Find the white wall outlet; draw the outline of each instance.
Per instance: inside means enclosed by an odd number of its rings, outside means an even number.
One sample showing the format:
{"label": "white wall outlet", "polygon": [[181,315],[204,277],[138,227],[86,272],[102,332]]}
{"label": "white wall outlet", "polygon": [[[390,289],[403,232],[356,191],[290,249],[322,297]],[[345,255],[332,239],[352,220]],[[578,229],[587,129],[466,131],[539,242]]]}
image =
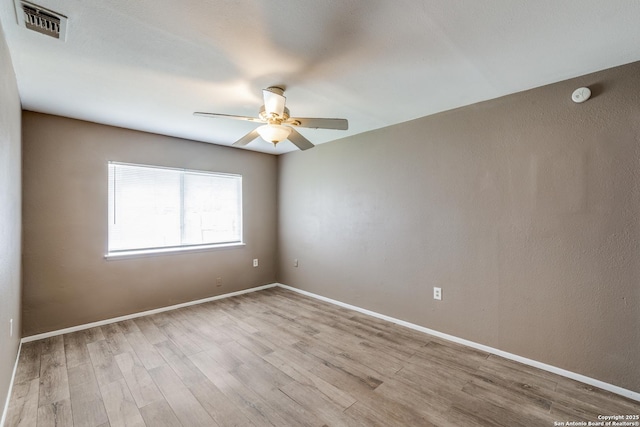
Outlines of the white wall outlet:
{"label": "white wall outlet", "polygon": [[216,287],[221,287],[222,285],[222,279],[221,277],[217,277],[216,282]]}
{"label": "white wall outlet", "polygon": [[258,267],[259,264],[258,259],[253,259],[253,267]]}
{"label": "white wall outlet", "polygon": [[433,298],[436,300],[442,300],[442,289],[439,287],[434,287],[433,290]]}
{"label": "white wall outlet", "polygon": [[10,319],[10,337],[14,336],[13,335],[13,319]]}
{"label": "white wall outlet", "polygon": [[294,259],[293,265],[294,267],[298,267],[298,259]]}

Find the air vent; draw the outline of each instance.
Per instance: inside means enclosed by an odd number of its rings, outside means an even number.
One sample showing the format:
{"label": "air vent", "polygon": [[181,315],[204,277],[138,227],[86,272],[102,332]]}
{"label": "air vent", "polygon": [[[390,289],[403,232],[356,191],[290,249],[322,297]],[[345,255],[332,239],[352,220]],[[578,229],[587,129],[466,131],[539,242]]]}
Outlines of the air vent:
{"label": "air vent", "polygon": [[15,0],[16,12],[19,25],[36,32],[64,41],[66,36],[66,29],[67,19],[65,16],[42,7],[22,0]]}

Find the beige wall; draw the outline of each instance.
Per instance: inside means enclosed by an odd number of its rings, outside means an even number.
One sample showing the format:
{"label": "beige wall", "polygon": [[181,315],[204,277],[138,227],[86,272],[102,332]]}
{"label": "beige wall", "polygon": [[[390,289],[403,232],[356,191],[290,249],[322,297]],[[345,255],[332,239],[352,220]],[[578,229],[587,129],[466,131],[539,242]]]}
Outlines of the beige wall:
{"label": "beige wall", "polygon": [[[20,310],[21,276],[20,258],[21,246],[21,134],[20,130],[21,108],[17,85],[12,63],[1,26],[0,27],[0,418],[4,408],[19,344],[21,315]],[[10,337],[10,319],[14,320],[13,337]]]}
{"label": "beige wall", "polygon": [[[286,154],[279,157],[279,278],[280,282],[640,392],[640,78],[640,62],[340,140],[309,151]],[[582,84],[592,87],[595,97],[582,105],[571,103],[570,93]],[[432,287],[443,287],[443,301],[433,301]],[[297,257],[300,267],[292,267]]]}
{"label": "beige wall", "polygon": [[[277,160],[274,156],[101,125],[33,112],[23,112],[23,210],[24,246],[23,251],[24,281],[23,312],[25,336],[249,288],[274,282],[276,273]],[[107,160],[243,174],[245,247],[187,253],[108,260],[104,259],[107,235]],[[252,268],[252,258],[260,259],[259,267]],[[216,277],[222,277],[223,287],[216,287]]]}

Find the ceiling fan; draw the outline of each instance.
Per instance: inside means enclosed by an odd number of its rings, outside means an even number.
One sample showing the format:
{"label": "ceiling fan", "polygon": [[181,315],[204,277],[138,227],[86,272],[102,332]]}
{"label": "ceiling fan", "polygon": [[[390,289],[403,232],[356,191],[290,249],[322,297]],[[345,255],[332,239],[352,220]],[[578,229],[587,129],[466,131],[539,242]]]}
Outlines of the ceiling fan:
{"label": "ceiling fan", "polygon": [[289,109],[285,107],[284,89],[277,87],[269,87],[263,91],[264,104],[261,108],[258,117],[253,117],[201,112],[193,112],[195,116],[218,118],[224,118],[262,123],[264,124],[253,130],[232,144],[236,146],[244,146],[260,136],[265,140],[275,145],[283,140],[288,139],[301,150],[305,150],[314,147],[312,143],[299,133],[294,127],[321,129],[348,130],[348,123],[347,119],[329,118],[300,118],[290,117]]}

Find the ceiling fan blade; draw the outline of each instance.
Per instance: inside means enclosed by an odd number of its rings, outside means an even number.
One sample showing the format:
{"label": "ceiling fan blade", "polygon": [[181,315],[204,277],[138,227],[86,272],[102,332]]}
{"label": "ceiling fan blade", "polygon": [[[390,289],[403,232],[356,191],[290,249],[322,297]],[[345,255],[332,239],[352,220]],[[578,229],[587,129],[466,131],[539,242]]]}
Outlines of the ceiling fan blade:
{"label": "ceiling fan blade", "polygon": [[277,116],[282,117],[284,113],[286,99],[283,95],[283,90],[275,87],[271,87],[263,90],[264,105],[265,111],[268,116],[276,115]]}
{"label": "ceiling fan blade", "polygon": [[288,137],[289,140],[301,150],[306,150],[314,147],[314,144],[309,141],[296,130],[291,127],[291,132]]}
{"label": "ceiling fan blade", "polygon": [[295,126],[308,128],[323,129],[348,130],[348,120],[344,119],[334,118],[289,118],[285,123]]}
{"label": "ceiling fan blade", "polygon": [[252,130],[252,131],[245,135],[237,141],[232,144],[234,146],[244,146],[248,144],[257,138],[258,138],[259,135],[256,129]]}
{"label": "ceiling fan blade", "polygon": [[216,113],[198,112],[194,112],[193,115],[196,116],[206,117],[213,118],[223,118],[230,119],[247,121],[265,123],[262,119],[254,117],[242,116],[222,114]]}

